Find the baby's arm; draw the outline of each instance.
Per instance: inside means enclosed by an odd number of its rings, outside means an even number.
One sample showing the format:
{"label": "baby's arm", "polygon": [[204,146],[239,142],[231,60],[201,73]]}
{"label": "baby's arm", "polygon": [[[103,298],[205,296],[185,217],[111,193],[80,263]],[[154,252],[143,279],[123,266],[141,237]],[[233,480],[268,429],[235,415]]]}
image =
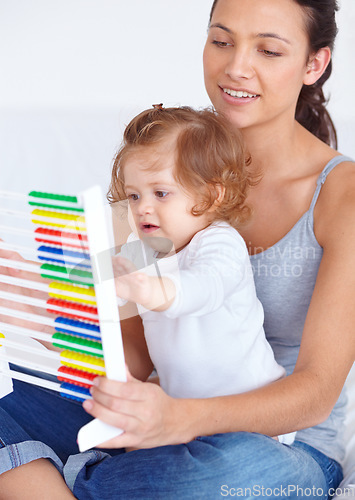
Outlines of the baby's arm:
{"label": "baby's arm", "polygon": [[155,263],[156,269],[155,276],[138,270],[130,260],[121,256],[114,257],[113,263],[116,285],[116,293],[120,298],[134,302],[149,310],[160,311],[165,311],[169,317],[177,317],[190,314],[199,316],[207,314],[220,307],[224,302],[226,296],[233,292],[238,284],[248,272],[249,258],[245,245],[238,233],[230,228],[216,228],[203,234],[189,246],[188,254],[181,269],[176,260],[166,262],[164,258]]}
{"label": "baby's arm", "polygon": [[135,266],[127,259],[123,257],[117,256],[113,260],[113,264],[115,276],[116,293],[120,298],[137,303],[150,310],[161,311],[168,309],[174,300],[176,291],[175,286],[172,280],[166,277],[160,277],[150,276],[140,271],[136,270]]}

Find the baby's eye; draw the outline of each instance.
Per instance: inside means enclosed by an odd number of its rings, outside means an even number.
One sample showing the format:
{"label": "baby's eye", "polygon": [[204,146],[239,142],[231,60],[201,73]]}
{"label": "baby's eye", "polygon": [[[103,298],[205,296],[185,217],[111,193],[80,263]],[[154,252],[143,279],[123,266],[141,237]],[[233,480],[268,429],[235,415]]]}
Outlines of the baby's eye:
{"label": "baby's eye", "polygon": [[165,198],[168,194],[168,192],[159,190],[155,191],[155,193],[156,197],[161,198]]}
{"label": "baby's eye", "polygon": [[128,199],[131,201],[137,201],[139,199],[139,195],[134,193],[128,195]]}

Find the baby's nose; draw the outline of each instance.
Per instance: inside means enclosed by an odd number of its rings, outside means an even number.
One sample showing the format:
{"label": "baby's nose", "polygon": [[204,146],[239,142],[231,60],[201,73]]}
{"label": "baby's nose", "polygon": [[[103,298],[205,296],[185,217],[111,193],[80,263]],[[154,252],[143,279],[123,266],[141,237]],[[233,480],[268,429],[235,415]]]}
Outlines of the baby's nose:
{"label": "baby's nose", "polygon": [[146,199],[142,198],[139,203],[138,212],[142,215],[149,213],[152,213],[154,209],[153,206],[153,205],[149,199]]}

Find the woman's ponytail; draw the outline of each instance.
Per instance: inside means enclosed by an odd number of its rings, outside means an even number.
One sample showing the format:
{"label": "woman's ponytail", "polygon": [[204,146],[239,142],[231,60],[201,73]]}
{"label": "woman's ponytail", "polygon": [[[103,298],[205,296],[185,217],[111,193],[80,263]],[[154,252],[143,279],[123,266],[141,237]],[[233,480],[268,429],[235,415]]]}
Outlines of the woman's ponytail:
{"label": "woman's ponytail", "polygon": [[[326,108],[327,101],[324,95],[323,86],[330,76],[332,72],[332,63],[331,60],[323,75],[315,84],[308,86],[304,85],[301,91],[296,108],[296,120],[317,137],[330,146],[337,147],[337,136],[334,124]],[[338,31],[336,23],[335,14],[338,9],[337,0],[295,0],[303,9],[306,16],[306,27],[309,39],[311,55],[317,53],[322,47],[329,47],[333,52],[335,39]]]}
{"label": "woman's ponytail", "polygon": [[321,79],[311,86],[304,85],[302,89],[297,103],[296,112],[296,120],[308,130],[324,142],[337,149],[337,133],[333,122],[326,108],[327,100],[324,95],[323,89],[323,85],[330,75],[332,70],[330,61],[327,69]]}

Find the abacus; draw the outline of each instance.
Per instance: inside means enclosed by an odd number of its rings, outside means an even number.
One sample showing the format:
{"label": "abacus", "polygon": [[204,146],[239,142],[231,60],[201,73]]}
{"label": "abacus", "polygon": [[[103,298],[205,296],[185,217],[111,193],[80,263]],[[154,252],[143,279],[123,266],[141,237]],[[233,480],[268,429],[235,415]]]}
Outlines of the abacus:
{"label": "abacus", "polygon": [[[97,185],[75,196],[58,195],[33,191],[26,196],[16,193],[0,192],[0,199],[5,200],[7,205],[26,201],[29,209],[21,211],[6,207],[0,207],[0,218],[12,222],[0,225],[0,235],[16,235],[22,239],[20,244],[0,242],[0,249],[30,254],[35,259],[35,263],[17,259],[0,258],[0,266],[4,269],[14,269],[23,272],[16,276],[16,270],[9,273],[0,271],[0,282],[8,286],[0,290],[1,339],[0,358],[0,374],[11,379],[17,379],[59,392],[62,396],[81,401],[91,396],[89,390],[96,375],[106,375],[113,380],[126,381],[125,365],[117,300],[115,289],[109,241],[101,190]],[[120,434],[121,430],[95,419],[80,429],[78,436],[79,451],[84,451]],[[25,341],[26,337],[42,342],[51,342],[59,351],[46,350],[40,343]],[[29,294],[29,289],[48,294],[48,300],[33,297]],[[18,220],[30,220],[34,230],[23,228]],[[28,238],[35,242],[36,250],[21,244]],[[18,356],[10,355],[8,349],[20,352]],[[36,313],[26,311],[27,305],[35,309]],[[26,322],[26,327],[12,324],[21,322]],[[44,329],[54,331],[54,334],[44,333]],[[38,327],[28,328],[28,322]],[[29,273],[33,279],[26,279]]]}

